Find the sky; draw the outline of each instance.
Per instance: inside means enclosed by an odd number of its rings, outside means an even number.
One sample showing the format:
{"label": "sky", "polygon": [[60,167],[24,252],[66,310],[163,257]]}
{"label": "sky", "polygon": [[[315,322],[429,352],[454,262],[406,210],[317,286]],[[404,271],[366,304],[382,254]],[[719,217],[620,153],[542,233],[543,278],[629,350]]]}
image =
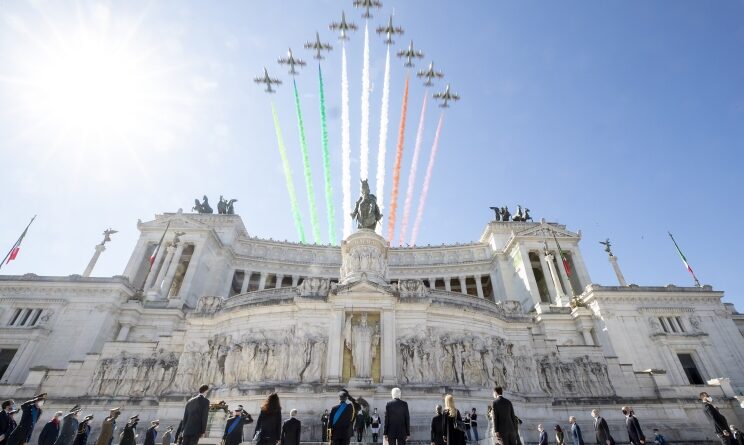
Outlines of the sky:
{"label": "sky", "polygon": [[[423,97],[450,84],[462,99],[445,111],[439,148],[417,245],[476,241],[492,215],[489,206],[528,206],[534,219],[558,222],[582,234],[582,252],[593,282],[612,286],[617,283],[600,241],[609,237],[627,282],[642,285],[693,285],[666,232],[671,230],[701,281],[727,293],[724,299],[744,311],[744,271],[740,263],[743,243],[730,227],[744,218],[741,178],[744,162],[744,1],[585,1],[385,1],[369,23],[371,29],[386,22],[390,13],[405,32],[391,48],[396,52],[411,41],[426,55],[415,70],[433,61],[446,77],[427,91],[415,77],[410,86],[397,227],[400,222]],[[107,227],[118,230],[97,265],[94,276],[121,274],[138,238],[137,219],[146,221],[163,212],[190,211],[195,198],[207,194],[214,208],[220,195],[237,199],[236,209],[251,236],[297,241],[271,115],[272,99],[278,112],[306,233],[312,242],[291,78],[275,61],[290,48],[308,64],[296,78],[305,122],[322,242],[328,243],[322,169],[316,59],[301,46],[317,32],[335,47],[323,62],[337,234],[341,235],[341,43],[327,25],[344,11],[360,28],[346,44],[349,74],[352,196],[358,196],[364,18],[349,1],[189,2],[178,0],[110,2],[32,0],[0,2],[0,188],[4,192],[0,245],[7,252],[32,216],[38,215],[22,245],[18,258],[0,270],[4,274],[70,275],[82,273]],[[370,33],[370,183],[373,193],[386,48],[379,35]],[[392,65],[384,200],[388,203],[406,68],[395,56]],[[443,110],[428,103],[412,207],[415,214],[437,122]],[[285,82],[271,98],[251,80],[265,68]]]}

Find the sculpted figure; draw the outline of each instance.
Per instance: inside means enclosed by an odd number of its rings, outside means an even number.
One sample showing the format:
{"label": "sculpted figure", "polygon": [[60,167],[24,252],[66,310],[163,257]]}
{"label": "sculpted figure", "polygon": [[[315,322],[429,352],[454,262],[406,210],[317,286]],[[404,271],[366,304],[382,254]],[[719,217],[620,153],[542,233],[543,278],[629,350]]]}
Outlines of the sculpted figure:
{"label": "sculpted figure", "polygon": [[376,203],[376,196],[370,193],[370,191],[367,179],[361,180],[361,196],[356,202],[354,211],[351,213],[351,217],[357,221],[357,227],[361,229],[368,229],[375,230],[378,221],[383,217]]}

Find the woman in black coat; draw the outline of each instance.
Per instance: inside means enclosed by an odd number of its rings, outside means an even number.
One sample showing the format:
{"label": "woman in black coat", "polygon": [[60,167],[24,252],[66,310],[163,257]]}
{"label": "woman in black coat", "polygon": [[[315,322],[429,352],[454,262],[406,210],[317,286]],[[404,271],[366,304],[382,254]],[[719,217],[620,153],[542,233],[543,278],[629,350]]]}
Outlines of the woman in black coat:
{"label": "woman in black coat", "polygon": [[88,415],[79,424],[77,432],[72,445],[86,445],[91,429],[89,422],[93,419],[93,415]]}
{"label": "woman in black coat", "polygon": [[443,429],[447,444],[448,445],[466,445],[466,440],[465,431],[457,428],[458,425],[464,426],[460,412],[456,409],[453,396],[450,394],[446,394],[444,401],[445,405],[444,418],[444,425]]}
{"label": "woman in black coat", "polygon": [[271,393],[261,407],[260,413],[256,422],[256,426],[254,436],[254,440],[256,440],[256,445],[274,445],[280,440],[282,419],[281,414],[281,408],[279,398],[276,393]]}
{"label": "woman in black coat", "polygon": [[138,416],[136,415],[131,417],[128,423],[124,426],[123,430],[120,435],[120,441],[119,445],[136,445],[136,426],[139,420]]}

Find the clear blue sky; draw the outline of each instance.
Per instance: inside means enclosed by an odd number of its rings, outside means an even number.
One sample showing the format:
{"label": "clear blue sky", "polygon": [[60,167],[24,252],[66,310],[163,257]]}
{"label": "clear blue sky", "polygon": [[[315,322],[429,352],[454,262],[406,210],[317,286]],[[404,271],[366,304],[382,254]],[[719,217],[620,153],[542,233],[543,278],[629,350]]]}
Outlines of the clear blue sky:
{"label": "clear blue sky", "polygon": [[[371,22],[376,27],[393,11],[406,32],[395,49],[412,40],[437,64],[462,98],[447,114],[419,244],[464,242],[477,239],[491,215],[490,205],[528,205],[534,216],[582,230],[584,255],[593,281],[613,285],[614,276],[598,241],[610,236],[627,280],[641,285],[692,284],[665,232],[672,230],[702,282],[727,292],[726,299],[744,309],[742,246],[736,227],[743,217],[740,179],[744,160],[744,5],[741,1],[483,2],[383,1],[384,7]],[[299,79],[323,234],[325,229],[318,119],[316,63],[301,46],[318,31],[337,48],[324,62],[337,219],[341,228],[340,89],[340,45],[326,25],[343,10],[360,26],[364,22],[348,1],[196,2],[177,1],[98,3],[35,0],[0,2],[0,187],[4,192],[0,244],[7,250],[32,215],[39,214],[17,259],[1,272],[64,275],[82,272],[106,226],[120,230],[98,264],[95,275],[120,274],[137,239],[136,220],[150,220],[155,213],[191,208],[194,198],[206,193],[215,206],[219,194],[239,199],[237,209],[252,236],[296,240],[274,135],[268,97],[251,81],[265,66],[286,82],[275,96],[308,234],[309,222],[289,78],[274,62],[290,46],[309,63]],[[349,44],[353,191],[357,194],[362,33],[357,31]],[[374,172],[385,47],[373,35],[370,145]],[[387,194],[389,190],[404,71],[397,59],[392,74]],[[417,81],[411,90],[403,191],[424,89]],[[439,111],[429,107],[416,191],[420,187]]]}

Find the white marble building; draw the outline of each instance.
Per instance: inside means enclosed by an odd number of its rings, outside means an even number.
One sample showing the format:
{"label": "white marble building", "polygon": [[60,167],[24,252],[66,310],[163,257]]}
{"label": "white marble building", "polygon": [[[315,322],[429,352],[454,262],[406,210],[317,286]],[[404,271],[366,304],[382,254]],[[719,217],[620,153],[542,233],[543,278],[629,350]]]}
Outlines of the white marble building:
{"label": "white marble building", "polygon": [[[109,277],[0,276],[0,397],[20,400],[37,392],[49,392],[51,410],[80,403],[100,420],[109,407],[121,406],[125,416],[138,413],[143,420],[158,418],[165,424],[176,424],[185,401],[202,382],[215,386],[209,399],[243,404],[253,414],[266,394],[277,390],[285,410],[299,408],[306,440],[319,438],[319,415],[336,402],[338,389],[344,387],[373,407],[383,409],[392,387],[400,386],[413,412],[414,439],[427,440],[430,414],[445,393],[453,393],[461,408],[478,407],[481,436],[487,428],[485,413],[494,383],[504,386],[524,424],[525,440],[535,441],[535,424],[565,424],[569,415],[576,415],[588,438],[592,437],[591,408],[601,408],[620,442],[627,440],[620,405],[631,404],[645,429],[660,428],[668,438],[698,441],[714,438],[696,396],[702,389],[710,393],[732,424],[744,421],[740,406],[744,384],[744,317],[722,301],[723,293],[709,287],[593,285],[579,248],[581,236],[556,223],[490,222],[476,243],[392,249],[373,231],[359,230],[338,247],[306,245],[250,237],[238,215],[186,214],[178,212],[159,215],[152,221],[137,224],[142,234],[121,276]],[[555,255],[558,240],[573,272],[569,277]],[[150,258],[167,225],[166,248],[160,250],[150,271]],[[213,419],[215,431],[222,426],[219,413]]]}

